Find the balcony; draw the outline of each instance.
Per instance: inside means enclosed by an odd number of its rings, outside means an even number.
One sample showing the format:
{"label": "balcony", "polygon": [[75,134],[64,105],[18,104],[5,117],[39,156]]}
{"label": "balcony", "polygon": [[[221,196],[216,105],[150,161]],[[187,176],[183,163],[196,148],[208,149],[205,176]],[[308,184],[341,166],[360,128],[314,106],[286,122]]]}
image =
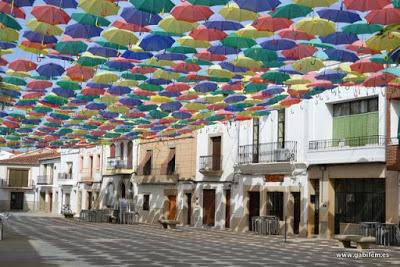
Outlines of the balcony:
{"label": "balcony", "polygon": [[130,165],[127,159],[122,159],[119,157],[110,157],[108,158],[107,159],[107,163],[105,173],[105,175],[127,174],[132,174],[134,170],[131,162]]}
{"label": "balcony", "polygon": [[297,141],[286,141],[284,142],[274,142],[240,146],[239,151],[238,168],[242,174],[260,175],[273,174],[290,174],[295,168],[299,167],[297,161]]}
{"label": "balcony", "polygon": [[51,175],[40,175],[36,177],[38,178],[37,179],[36,184],[39,185],[52,185],[53,183],[53,176]]}
{"label": "balcony", "polygon": [[10,179],[0,179],[0,188],[7,189],[31,189],[33,188],[31,180],[16,183],[14,180],[14,182],[9,180]]}
{"label": "balcony", "polygon": [[223,171],[222,168],[222,156],[220,155],[208,155],[204,156],[200,156],[200,159],[199,172],[207,176],[221,176]]}
{"label": "balcony", "polygon": [[72,179],[72,175],[68,173],[58,173],[58,180],[68,180]]}
{"label": "balcony", "polygon": [[165,166],[155,167],[150,168],[148,169],[138,166],[137,168],[138,172],[136,176],[135,177],[136,182],[139,184],[173,184],[177,183],[179,176],[178,170],[178,166],[175,166],[175,168],[169,168]]}
{"label": "balcony", "polygon": [[330,164],[351,163],[374,162],[385,162],[385,146],[387,142],[387,138],[385,136],[375,135],[365,136],[349,138],[320,140],[310,141],[308,149],[307,158],[310,165],[317,164]]}
{"label": "balcony", "polygon": [[82,183],[90,184],[94,182],[93,174],[91,169],[89,168],[85,168],[80,171],[80,180],[78,180]]}

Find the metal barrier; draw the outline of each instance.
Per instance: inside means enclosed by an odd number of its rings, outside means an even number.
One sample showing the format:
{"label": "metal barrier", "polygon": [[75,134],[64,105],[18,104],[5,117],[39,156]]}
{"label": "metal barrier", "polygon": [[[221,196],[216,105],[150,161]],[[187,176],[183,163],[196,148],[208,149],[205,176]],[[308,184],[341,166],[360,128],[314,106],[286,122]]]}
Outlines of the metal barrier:
{"label": "metal barrier", "polygon": [[399,225],[387,223],[371,222],[362,222],[361,225],[362,234],[365,236],[372,236],[376,237],[376,244],[385,246],[400,245],[400,230],[398,226]]}
{"label": "metal barrier", "polygon": [[256,216],[252,217],[252,230],[258,234],[263,235],[278,235],[280,226],[279,222],[279,218],[275,216]]}
{"label": "metal barrier", "polygon": [[116,222],[122,224],[134,224],[138,222],[138,213],[136,212],[132,212],[128,211],[120,213],[116,210],[107,210],[103,209],[105,210],[81,210],[79,218],[83,221],[89,222],[100,223],[108,223],[112,220],[110,219],[114,217],[116,218]]}

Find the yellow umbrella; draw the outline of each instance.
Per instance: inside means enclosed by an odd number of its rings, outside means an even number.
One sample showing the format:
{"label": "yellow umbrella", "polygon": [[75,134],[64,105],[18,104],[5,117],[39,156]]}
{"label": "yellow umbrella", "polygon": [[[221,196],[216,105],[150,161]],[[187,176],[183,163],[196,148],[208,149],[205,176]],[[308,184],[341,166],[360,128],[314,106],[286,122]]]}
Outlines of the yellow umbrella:
{"label": "yellow umbrella", "polygon": [[115,74],[111,72],[103,72],[95,75],[92,79],[92,81],[98,83],[102,83],[106,84],[111,83],[117,81],[119,77]]}
{"label": "yellow umbrella", "polygon": [[232,64],[239,67],[244,67],[252,69],[260,69],[263,65],[263,63],[259,61],[257,61],[251,58],[243,56],[239,56],[232,60]]}
{"label": "yellow umbrella", "polygon": [[387,50],[389,51],[394,49],[400,46],[400,33],[398,32],[387,32],[380,35],[375,35],[369,38],[366,42],[366,46],[371,49],[376,51]]}
{"label": "yellow umbrella", "polygon": [[60,35],[63,33],[63,29],[56,25],[52,25],[47,23],[38,21],[35,19],[30,19],[26,24],[26,26],[30,28],[33,31],[46,35]]}
{"label": "yellow umbrella", "polygon": [[155,95],[150,97],[150,101],[157,103],[164,103],[171,102],[172,100],[171,98],[163,96]]}
{"label": "yellow umbrella", "polygon": [[113,43],[118,44],[123,46],[135,44],[137,43],[139,39],[137,38],[133,32],[126,30],[113,27],[112,27],[102,32],[102,34],[104,38]]}
{"label": "yellow umbrella", "polygon": [[205,102],[210,104],[214,104],[220,102],[224,100],[224,96],[214,96],[208,95],[210,96],[205,96],[200,99],[204,100],[201,102]]}
{"label": "yellow umbrella", "polygon": [[202,40],[196,40],[189,36],[185,36],[183,37],[178,39],[177,41],[180,45],[184,46],[188,46],[194,48],[207,48],[211,46],[210,42]]}
{"label": "yellow umbrella", "polygon": [[78,112],[80,113],[79,114],[82,116],[89,118],[99,113],[98,112],[97,110],[82,110]]}
{"label": "yellow umbrella", "polygon": [[35,54],[48,54],[48,49],[44,48],[42,49],[38,49],[29,47],[22,45],[18,45],[18,49],[19,47],[20,49],[25,51],[28,52]]}
{"label": "yellow umbrella", "polygon": [[317,17],[312,17],[314,18],[305,18],[301,20],[296,23],[296,29],[313,35],[325,36],[333,33],[337,30],[336,29],[335,23],[331,21],[326,19],[322,19]]}
{"label": "yellow umbrella", "polygon": [[342,63],[338,66],[338,70],[339,69],[347,73],[351,73],[352,71],[350,67],[350,63],[346,62],[347,63]]}
{"label": "yellow umbrella", "polygon": [[307,58],[303,58],[297,61],[292,65],[294,69],[302,73],[307,73],[313,71],[317,71],[324,67],[325,67],[324,64],[321,60],[314,57],[305,57]]}
{"label": "yellow umbrella", "polygon": [[8,69],[6,72],[7,75],[12,76],[23,77],[21,78],[29,77],[31,76],[29,72],[17,71],[13,71],[15,70]]}
{"label": "yellow umbrella", "polygon": [[192,30],[198,26],[198,23],[192,23],[175,19],[176,18],[172,16],[168,16],[164,18],[159,22],[158,26],[163,29],[167,32],[182,34],[188,32]]}
{"label": "yellow umbrella", "polygon": [[167,60],[159,60],[155,57],[153,57],[145,61],[145,64],[149,65],[160,66],[160,67],[167,66],[171,66],[175,63],[173,61]]}
{"label": "yellow umbrella", "polygon": [[296,5],[297,4],[310,7],[312,8],[317,7],[328,7],[337,2],[337,0],[295,0],[293,1]]}
{"label": "yellow umbrella", "polygon": [[179,73],[167,71],[159,69],[153,73],[154,78],[156,78],[168,80],[173,80],[177,79],[180,75]]}
{"label": "yellow umbrella", "polygon": [[115,82],[114,83],[115,86],[119,86],[134,87],[138,85],[138,82],[134,80],[119,80]]}
{"label": "yellow umbrella", "polygon": [[120,99],[119,98],[118,96],[106,95],[101,96],[98,100],[100,102],[106,103],[107,104],[111,104],[116,102]]}
{"label": "yellow umbrella", "polygon": [[130,109],[126,106],[118,104],[113,104],[115,105],[110,105],[107,109],[108,111],[117,113],[122,114],[124,114],[128,112],[129,110]]}
{"label": "yellow umbrella", "polygon": [[236,35],[241,37],[250,38],[256,39],[259,38],[271,37],[273,34],[272,32],[266,31],[260,31],[250,25],[247,25],[247,26],[243,28],[236,31]]}
{"label": "yellow umbrella", "polygon": [[285,81],[284,83],[288,85],[305,84],[307,84],[311,82],[312,81],[303,78],[303,76],[299,75],[292,75],[290,79]]}
{"label": "yellow umbrella", "polygon": [[131,45],[129,48],[129,50],[136,52],[140,52],[144,51],[140,46],[136,45]]}
{"label": "yellow umbrella", "polygon": [[[197,120],[202,119],[204,119],[212,115],[212,114],[211,110],[210,112],[203,112],[195,113],[192,117],[192,118]],[[227,105],[226,102],[225,104]]]}
{"label": "yellow umbrella", "polygon": [[242,9],[235,3],[229,3],[218,12],[225,18],[225,19],[239,21],[246,21],[253,20],[257,18],[258,14],[252,11],[244,9]]}
{"label": "yellow umbrella", "polygon": [[185,108],[187,108],[189,110],[199,111],[200,110],[205,109],[208,107],[204,104],[192,102],[187,104],[186,103]]}
{"label": "yellow umbrella", "polygon": [[7,27],[0,23],[0,39],[1,41],[10,42],[14,42],[18,41],[19,37],[19,32],[13,29]]}
{"label": "yellow umbrella", "polygon": [[250,116],[255,112],[250,110],[246,110],[244,111],[238,112],[237,115],[242,116]]}
{"label": "yellow umbrella", "polygon": [[346,82],[353,82],[360,83],[364,81],[367,77],[366,74],[350,73],[349,73],[342,79]]}
{"label": "yellow umbrella", "polygon": [[119,10],[119,6],[116,4],[107,0],[80,0],[79,2],[79,6],[85,11],[90,14],[98,16],[103,16],[117,15]]}
{"label": "yellow umbrella", "polygon": [[8,54],[12,54],[14,51],[11,49],[0,49],[0,56],[7,55]]}
{"label": "yellow umbrella", "polygon": [[233,73],[227,70],[223,69],[218,65],[212,65],[207,71],[210,76],[214,76],[222,78],[227,78],[231,79],[234,75]]}

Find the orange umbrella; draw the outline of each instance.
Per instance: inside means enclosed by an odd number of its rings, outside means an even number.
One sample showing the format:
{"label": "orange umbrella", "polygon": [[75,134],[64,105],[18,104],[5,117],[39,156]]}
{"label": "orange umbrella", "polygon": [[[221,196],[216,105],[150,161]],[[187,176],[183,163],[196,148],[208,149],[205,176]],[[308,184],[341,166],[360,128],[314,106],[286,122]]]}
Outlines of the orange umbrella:
{"label": "orange umbrella", "polygon": [[38,5],[34,7],[33,8],[31,14],[39,21],[47,23],[52,25],[61,24],[68,24],[70,17],[64,10],[58,7],[50,5]]}
{"label": "orange umbrella", "polygon": [[212,41],[221,40],[225,38],[227,35],[226,33],[217,29],[207,28],[203,26],[201,26],[191,31],[193,32],[189,34],[194,40]]}
{"label": "orange umbrella", "polygon": [[86,81],[90,79],[94,76],[95,72],[95,69],[88,67],[77,65],[76,65],[67,69],[67,76],[71,78],[71,80],[76,81],[82,81],[80,82]]}
{"label": "orange umbrella", "polygon": [[253,22],[252,26],[258,30],[261,31],[267,31],[274,32],[283,29],[285,29],[291,26],[293,22],[290,20],[286,18],[274,18],[268,15],[262,15]]}
{"label": "orange umbrella", "polygon": [[19,59],[14,61],[9,64],[9,68],[15,71],[21,71],[26,72],[34,70],[37,68],[37,64],[29,60],[25,59]]}

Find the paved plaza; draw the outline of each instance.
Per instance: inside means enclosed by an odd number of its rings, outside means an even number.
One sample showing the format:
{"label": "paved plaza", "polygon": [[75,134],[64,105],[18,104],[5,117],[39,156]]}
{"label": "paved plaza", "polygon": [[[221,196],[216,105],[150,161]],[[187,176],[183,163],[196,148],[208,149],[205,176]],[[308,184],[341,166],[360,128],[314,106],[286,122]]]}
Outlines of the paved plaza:
{"label": "paved plaza", "polygon": [[143,224],[133,225],[100,224],[90,223],[56,217],[28,216],[21,214],[11,216],[4,240],[0,242],[0,266],[124,266],[260,266],[400,266],[400,247],[393,247],[389,249],[374,247],[366,252],[388,253],[389,258],[372,258],[344,259],[338,258],[337,253],[358,253],[355,249],[342,249],[337,247],[335,241],[329,240],[290,238],[286,244],[281,236],[258,236],[254,234],[192,228],[179,228],[175,230],[165,230],[156,225],[147,225]]}

